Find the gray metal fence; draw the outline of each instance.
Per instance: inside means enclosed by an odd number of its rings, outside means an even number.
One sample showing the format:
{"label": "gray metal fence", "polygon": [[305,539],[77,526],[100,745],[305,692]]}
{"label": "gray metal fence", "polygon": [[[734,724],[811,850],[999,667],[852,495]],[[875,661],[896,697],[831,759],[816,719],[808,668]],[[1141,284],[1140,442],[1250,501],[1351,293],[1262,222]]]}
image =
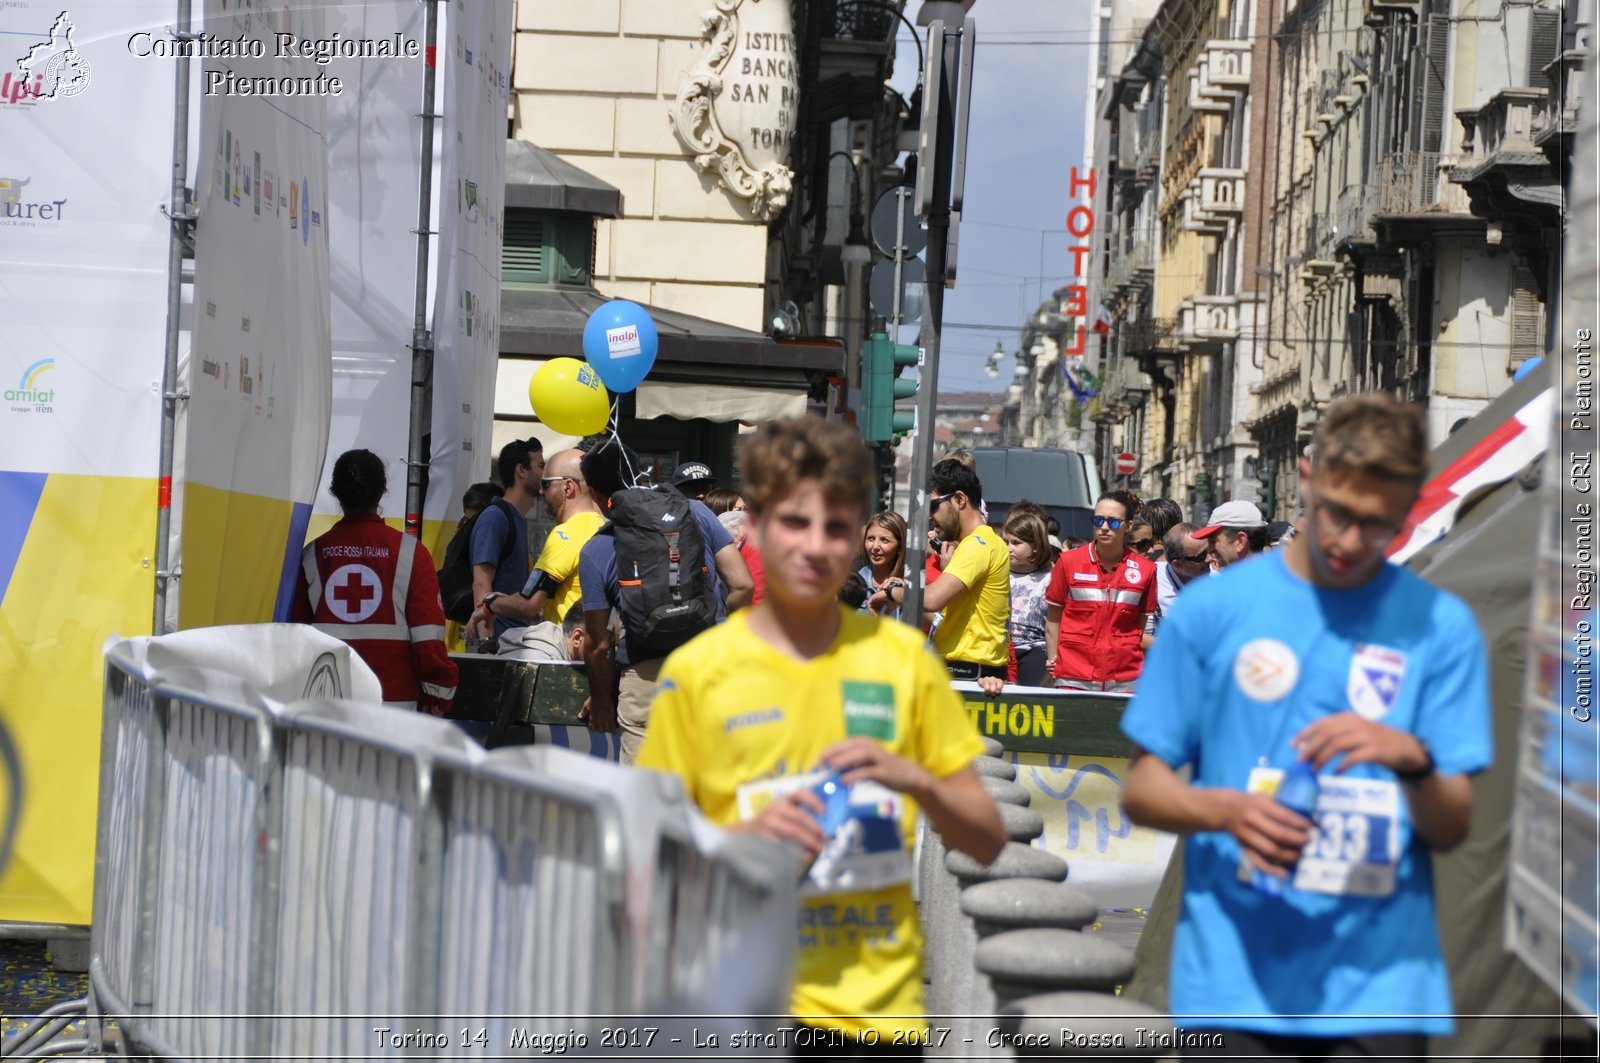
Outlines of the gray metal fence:
{"label": "gray metal fence", "polygon": [[[370,1055],[376,1026],[409,1031],[416,1016],[460,1017],[494,1044],[509,1044],[513,1024],[528,1035],[553,1034],[586,1025],[585,1016],[645,1014],[667,1007],[774,1015],[786,1011],[795,915],[793,860],[776,845],[712,829],[690,807],[676,781],[556,749],[519,747],[488,754],[445,721],[336,698],[276,702],[220,670],[151,665],[145,639],[108,646],[90,1000],[91,1038],[99,1040],[99,1018],[113,1017],[136,1049],[166,1058]],[[760,939],[761,976],[728,980],[725,968]]]}

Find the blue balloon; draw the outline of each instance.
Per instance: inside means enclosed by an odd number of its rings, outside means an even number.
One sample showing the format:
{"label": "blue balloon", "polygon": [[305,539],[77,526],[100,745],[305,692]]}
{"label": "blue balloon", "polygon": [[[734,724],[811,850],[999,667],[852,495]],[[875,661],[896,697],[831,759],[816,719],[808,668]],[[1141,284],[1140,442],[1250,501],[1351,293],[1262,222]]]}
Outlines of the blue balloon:
{"label": "blue balloon", "polygon": [[658,334],[652,319],[641,306],[626,300],[610,300],[591,313],[583,333],[584,354],[610,392],[615,393],[633,392],[652,369],[658,350]]}
{"label": "blue balloon", "polygon": [[1527,359],[1515,372],[1513,378],[1513,382],[1519,382],[1525,377],[1539,368],[1542,365],[1543,359],[1542,355]]}

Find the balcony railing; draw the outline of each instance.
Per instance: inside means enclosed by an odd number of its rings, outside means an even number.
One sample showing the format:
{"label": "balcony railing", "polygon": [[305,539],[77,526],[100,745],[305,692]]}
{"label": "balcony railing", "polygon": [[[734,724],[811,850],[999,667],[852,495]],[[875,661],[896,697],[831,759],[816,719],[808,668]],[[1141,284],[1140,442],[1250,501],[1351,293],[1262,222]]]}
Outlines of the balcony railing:
{"label": "balcony railing", "polygon": [[825,5],[832,11],[825,11],[823,25],[831,27],[831,33],[827,33],[832,39],[864,41],[883,43],[891,40],[898,21],[890,3],[872,0],[824,0]]}
{"label": "balcony railing", "polygon": [[1129,356],[1154,355],[1171,355],[1179,352],[1176,320],[1169,318],[1143,318],[1123,325],[1124,350]]}
{"label": "balcony railing", "polygon": [[1220,99],[1207,93],[1213,88],[1207,80],[1205,56],[1203,52],[1188,76],[1188,105],[1192,111],[1210,113],[1228,113],[1231,109],[1231,95]]}
{"label": "balcony railing", "polygon": [[1582,88],[1585,80],[1582,71],[1584,52],[1576,50],[1566,50],[1544,69],[1554,95],[1546,99],[1536,115],[1534,140],[1542,149],[1554,137],[1573,134],[1576,130],[1578,110],[1583,100]]}
{"label": "balcony railing", "polygon": [[1214,350],[1224,342],[1237,340],[1239,333],[1239,315],[1237,298],[1233,296],[1197,296],[1183,301],[1178,305],[1178,342],[1193,350]]}
{"label": "balcony railing", "polygon": [[1203,207],[1201,194],[1202,180],[1198,175],[1180,195],[1182,206],[1182,214],[1181,227],[1186,231],[1212,235],[1221,235],[1226,233],[1228,220],[1226,215],[1209,212]]}
{"label": "balcony railing", "polygon": [[1462,177],[1469,179],[1496,161],[1520,165],[1544,160],[1533,140],[1535,115],[1547,99],[1546,89],[1508,87],[1500,90],[1482,107],[1476,110],[1455,112],[1467,132],[1463,144],[1464,156],[1461,162]]}
{"label": "balcony railing", "polygon": [[1200,82],[1198,90],[1203,97],[1226,104],[1234,98],[1247,92],[1251,77],[1251,44],[1245,41],[1210,40],[1197,61]]}
{"label": "balcony railing", "polygon": [[1233,168],[1207,167],[1199,170],[1200,188],[1199,197],[1201,210],[1209,214],[1237,215],[1242,213],[1245,196],[1245,170]]}
{"label": "balcony railing", "polygon": [[1339,237],[1365,242],[1373,239],[1370,223],[1377,197],[1377,188],[1369,184],[1353,184],[1346,187],[1340,194],[1337,201],[1334,224]]}
{"label": "balcony railing", "polygon": [[1374,202],[1369,218],[1385,215],[1411,215],[1435,213],[1467,213],[1467,208],[1458,190],[1447,183],[1441,183],[1441,163],[1447,176],[1450,167],[1449,157],[1436,152],[1402,152],[1381,157],[1372,175]]}

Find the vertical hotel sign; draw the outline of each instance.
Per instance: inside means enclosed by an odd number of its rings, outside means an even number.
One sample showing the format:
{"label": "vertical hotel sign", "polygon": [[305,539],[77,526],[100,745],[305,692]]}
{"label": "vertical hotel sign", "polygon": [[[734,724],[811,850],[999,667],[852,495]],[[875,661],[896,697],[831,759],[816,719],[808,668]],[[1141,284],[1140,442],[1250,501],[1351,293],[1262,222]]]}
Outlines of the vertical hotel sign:
{"label": "vertical hotel sign", "polygon": [[[1095,229],[1095,212],[1096,172],[1091,168],[1081,174],[1076,166],[1070,171],[1069,196],[1076,197],[1083,193],[1087,196],[1068,211],[1065,221],[1066,229],[1075,242],[1069,249],[1073,259],[1073,281],[1065,287],[1066,297],[1063,312],[1073,323],[1073,335],[1069,345],[1062,349],[1063,372],[1073,374],[1080,373],[1084,363],[1086,335],[1088,331],[1088,267],[1093,258],[1093,236]],[[1101,322],[1096,321],[1097,330]]]}
{"label": "vertical hotel sign", "polygon": [[143,0],[6,0],[0,8],[0,285],[5,307],[0,319],[0,719],[20,749],[24,787],[17,847],[0,877],[0,921],[87,924],[91,905],[102,645],[109,636],[148,634],[152,608],[169,225],[161,210],[170,189],[173,68],[140,60],[124,46],[131,35],[173,24],[174,3]]}

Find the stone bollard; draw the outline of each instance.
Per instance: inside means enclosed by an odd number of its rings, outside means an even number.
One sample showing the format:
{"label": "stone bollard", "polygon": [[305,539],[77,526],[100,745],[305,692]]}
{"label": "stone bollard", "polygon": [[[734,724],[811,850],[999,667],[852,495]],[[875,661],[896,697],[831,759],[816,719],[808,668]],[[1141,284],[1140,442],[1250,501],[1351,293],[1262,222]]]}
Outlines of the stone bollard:
{"label": "stone bollard", "polygon": [[1008,761],[986,756],[981,756],[974,759],[973,766],[980,776],[985,776],[1015,782],[1017,775],[1016,765]]}
{"label": "stone bollard", "polygon": [[984,789],[997,803],[1027,806],[1031,803],[1031,795],[1027,789],[1018,783],[994,777],[980,775],[980,781]]}
{"label": "stone bollard", "polygon": [[949,952],[952,936],[949,928],[960,918],[959,901],[960,886],[956,878],[944,869],[949,855],[941,837],[930,826],[924,832],[918,870],[919,910],[924,942],[924,974],[927,984],[925,1007],[928,1015],[941,1015],[949,1012],[948,975],[952,961]]}
{"label": "stone bollard", "polygon": [[1121,1055],[1151,1058],[1170,1055],[1174,1047],[1174,1025],[1154,1008],[1131,998],[1100,993],[1067,991],[1022,997],[1000,1010],[997,1027],[1004,1042],[1019,1056],[1037,1055],[1046,1056],[1081,1053],[1086,1056]]}
{"label": "stone bollard", "polygon": [[1036,928],[1053,928],[1075,930],[1093,924],[1100,911],[1089,895],[1067,884],[1036,879],[1005,879],[972,884],[961,892],[959,909],[972,919],[980,939],[1015,929]]}
{"label": "stone bollard", "polygon": [[983,748],[982,755],[997,758],[1002,757],[1006,749],[999,740],[987,735],[981,735],[980,739],[983,744]]}
{"label": "stone bollard", "polygon": [[976,949],[976,968],[991,978],[996,997],[1003,1006],[1018,999],[1058,990],[1111,990],[1130,979],[1134,968],[1132,951],[1103,941],[1082,931],[1062,929],[1010,930],[984,939]]}
{"label": "stone bollard", "polygon": [[1014,878],[1039,879],[1052,882],[1060,882],[1066,879],[1069,870],[1066,862],[1059,857],[1040,849],[1017,842],[1007,842],[994,862],[984,866],[962,852],[949,852],[945,859],[945,868],[965,885],[969,883]]}
{"label": "stone bollard", "polygon": [[1027,843],[1041,836],[1044,830],[1044,820],[1041,814],[1028,808],[1008,803],[997,803],[997,807],[1002,823],[1010,840]]}
{"label": "stone bollard", "polygon": [[[974,962],[979,936],[973,921],[959,905],[954,915],[936,931],[944,937],[940,953],[940,1008],[929,1013],[949,1031],[942,1055],[989,1057],[1004,1055],[986,1044],[997,1002],[986,979],[981,976]],[[1041,885],[1058,884],[1067,876],[1068,866],[1061,858],[1016,840],[1007,843],[995,861],[985,866],[961,852],[948,852],[944,865],[950,879],[960,882],[962,894],[979,885],[1015,885],[1030,881]],[[1005,806],[1002,815],[1037,817],[1019,826],[1043,828],[1042,816],[1017,806]]]}

